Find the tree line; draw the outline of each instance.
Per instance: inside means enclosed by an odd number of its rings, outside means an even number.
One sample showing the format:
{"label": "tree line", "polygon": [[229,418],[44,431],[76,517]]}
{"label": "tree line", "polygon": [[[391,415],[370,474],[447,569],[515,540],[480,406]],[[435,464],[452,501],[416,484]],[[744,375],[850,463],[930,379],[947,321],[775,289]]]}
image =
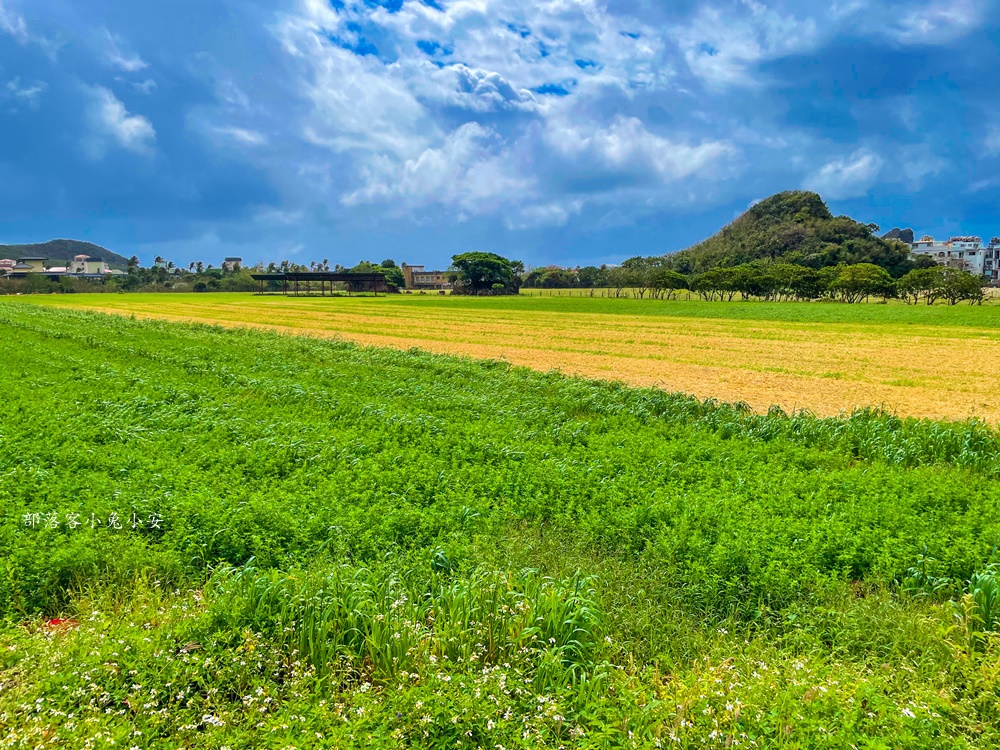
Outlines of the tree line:
{"label": "tree line", "polygon": [[898,298],[910,304],[932,304],[941,299],[953,305],[963,301],[978,305],[985,297],[981,279],[963,270],[937,265],[914,268],[895,280],[886,269],[871,263],[839,264],[818,269],[791,263],[756,262],[710,269],[701,273],[683,274],[672,269],[664,258],[632,258],[615,267],[586,267],[578,269],[551,268],[535,269],[526,274],[523,286],[527,288],[552,289],[574,288],[611,289],[613,297],[630,296],[638,298],[672,299],[682,290],[697,293],[702,299],[710,301],[731,301],[738,298],[766,301],[829,299],[852,303],[870,300]]}
{"label": "tree line", "polygon": [[[930,258],[917,258],[913,269],[896,279],[882,266],[865,262],[815,268],[794,263],[761,261],[711,268],[698,274],[677,272],[670,257],[632,257],[618,266],[590,266],[574,269],[549,267],[526,270],[522,262],[486,252],[470,252],[453,256],[449,276],[455,294],[482,295],[516,295],[520,289],[608,289],[613,297],[672,299],[682,292],[693,293],[708,301],[747,299],[767,301],[827,299],[853,303],[875,299],[900,299],[909,304],[944,302],[954,305],[964,301],[979,305],[985,298],[981,279],[960,269],[936,265]],[[0,279],[0,293],[196,291],[201,292],[239,292],[257,289],[250,272],[269,273],[323,271],[383,274],[392,293],[406,288],[402,269],[390,258],[378,264],[365,260],[350,268],[324,260],[300,265],[287,260],[246,267],[217,268],[195,260],[185,270],[157,257],[152,268],[142,268],[134,255],[128,262],[126,273],[97,280],[78,279],[66,276],[54,281],[39,273],[20,280]]]}

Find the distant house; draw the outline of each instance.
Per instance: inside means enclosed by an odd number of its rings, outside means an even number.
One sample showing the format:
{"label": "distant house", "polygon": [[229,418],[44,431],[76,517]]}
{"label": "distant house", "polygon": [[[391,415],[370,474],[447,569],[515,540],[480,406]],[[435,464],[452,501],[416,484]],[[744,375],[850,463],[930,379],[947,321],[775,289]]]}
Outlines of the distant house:
{"label": "distant house", "polygon": [[[18,265],[27,266],[27,272],[41,273],[45,271],[44,263],[48,259],[44,257],[22,257]],[[24,269],[19,269],[15,266],[15,270],[26,270]]]}
{"label": "distant house", "polygon": [[451,289],[453,285],[449,280],[450,273],[446,271],[427,271],[424,266],[412,266],[402,262],[401,267],[407,289],[427,289],[442,290]]}
{"label": "distant house", "polygon": [[0,259],[0,276],[13,270],[17,263],[11,259]]}
{"label": "distant house", "polygon": [[230,272],[238,270],[242,267],[243,259],[240,257],[226,257],[222,264],[222,269]]}
{"label": "distant house", "polygon": [[110,271],[108,264],[100,257],[84,255],[75,255],[66,270],[68,273],[76,275],[90,275],[105,274]]}
{"label": "distant house", "polygon": [[992,237],[984,253],[984,269],[983,274],[987,278],[991,285],[996,286],[1000,285],[1000,237]]}

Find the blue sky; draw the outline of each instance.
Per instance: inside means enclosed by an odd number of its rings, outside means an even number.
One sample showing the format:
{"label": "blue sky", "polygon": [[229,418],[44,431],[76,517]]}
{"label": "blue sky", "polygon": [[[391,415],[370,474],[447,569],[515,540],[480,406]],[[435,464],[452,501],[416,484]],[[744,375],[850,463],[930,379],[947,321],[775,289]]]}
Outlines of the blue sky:
{"label": "blue sky", "polygon": [[182,264],[237,254],[247,260],[403,261],[444,267],[452,254],[475,249],[497,251],[533,265],[614,262],[628,256],[676,251],[710,234],[756,200],[786,188],[818,190],[838,213],[932,235],[1000,233],[1000,3],[994,0],[658,1],[650,0],[196,0],[0,0],[0,243],[67,237],[89,240],[148,263],[157,253]]}

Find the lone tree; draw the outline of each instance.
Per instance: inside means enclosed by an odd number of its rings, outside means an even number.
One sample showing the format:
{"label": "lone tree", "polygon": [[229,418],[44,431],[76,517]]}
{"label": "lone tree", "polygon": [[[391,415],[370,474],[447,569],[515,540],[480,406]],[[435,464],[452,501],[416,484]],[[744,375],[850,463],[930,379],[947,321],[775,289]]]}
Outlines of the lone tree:
{"label": "lone tree", "polygon": [[498,293],[493,289],[499,284],[507,294],[518,294],[520,281],[515,269],[524,267],[519,261],[512,261],[497,254],[486,252],[469,252],[453,256],[451,269],[456,281],[454,293],[478,294],[484,292]]}

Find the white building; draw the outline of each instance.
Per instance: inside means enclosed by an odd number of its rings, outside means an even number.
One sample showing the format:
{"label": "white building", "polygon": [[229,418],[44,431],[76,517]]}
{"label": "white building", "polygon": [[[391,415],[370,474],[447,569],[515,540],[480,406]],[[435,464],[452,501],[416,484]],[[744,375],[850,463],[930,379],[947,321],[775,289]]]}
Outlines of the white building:
{"label": "white building", "polygon": [[223,262],[222,265],[223,270],[232,272],[238,270],[242,267],[243,259],[240,257],[226,257]]}
{"label": "white building", "polygon": [[102,274],[109,273],[110,269],[107,263],[100,258],[86,255],[75,255],[65,271],[71,274]]}
{"label": "white building", "polygon": [[938,241],[929,236],[925,236],[912,244],[911,248],[913,255],[926,255],[931,257],[940,265],[944,265],[966,271],[974,275],[980,276],[984,275],[987,248],[982,247],[982,239],[978,237],[967,236],[953,237],[948,241]]}
{"label": "white building", "polygon": [[983,275],[988,280],[991,285],[1000,285],[1000,237],[993,237],[987,247],[983,252],[984,256],[984,268]]}

